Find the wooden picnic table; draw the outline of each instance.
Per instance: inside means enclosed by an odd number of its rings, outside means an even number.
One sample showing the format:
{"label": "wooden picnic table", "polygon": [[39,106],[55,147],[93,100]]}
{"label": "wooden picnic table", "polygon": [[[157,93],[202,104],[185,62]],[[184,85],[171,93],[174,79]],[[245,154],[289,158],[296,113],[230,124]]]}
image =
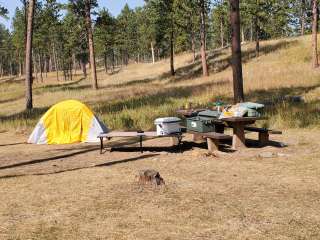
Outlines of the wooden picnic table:
{"label": "wooden picnic table", "polygon": [[[224,124],[232,128],[233,128],[232,147],[234,149],[246,148],[245,141],[245,128],[248,128],[248,125],[254,124],[254,123],[259,120],[263,120],[266,118],[256,117],[231,117],[229,118],[219,119],[213,120],[213,124],[219,125]],[[177,113],[182,115],[187,118],[190,117],[197,115],[197,114],[206,109],[191,109],[189,110],[178,110]],[[222,133],[224,132],[219,132]]]}

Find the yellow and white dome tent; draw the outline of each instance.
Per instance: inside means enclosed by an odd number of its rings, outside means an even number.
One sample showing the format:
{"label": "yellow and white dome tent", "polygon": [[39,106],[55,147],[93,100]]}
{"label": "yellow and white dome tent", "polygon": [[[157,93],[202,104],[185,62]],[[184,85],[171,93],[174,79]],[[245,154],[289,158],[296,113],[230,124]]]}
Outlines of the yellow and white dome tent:
{"label": "yellow and white dome tent", "polygon": [[42,144],[66,144],[84,142],[97,142],[98,140],[97,136],[103,132],[108,132],[107,127],[101,122],[99,120],[87,106],[80,102],[75,100],[68,100],[56,104],[49,109],[41,118],[29,138],[27,143]]}

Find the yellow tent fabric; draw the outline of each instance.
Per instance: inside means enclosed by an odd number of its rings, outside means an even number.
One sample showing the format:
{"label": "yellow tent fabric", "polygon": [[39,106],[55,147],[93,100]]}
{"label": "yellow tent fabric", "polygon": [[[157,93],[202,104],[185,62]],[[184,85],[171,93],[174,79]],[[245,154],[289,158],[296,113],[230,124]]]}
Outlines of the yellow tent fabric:
{"label": "yellow tent fabric", "polygon": [[42,117],[27,142],[41,144],[65,144],[83,142],[90,142],[97,141],[97,135],[102,132],[106,132],[106,127],[97,119],[89,108],[84,104],[75,100],[68,100],[56,104],[49,109]]}
{"label": "yellow tent fabric", "polygon": [[43,121],[46,131],[47,140],[47,144],[59,144],[70,143],[83,142],[86,140],[89,129],[90,123],[94,116],[90,109],[85,105],[78,101],[72,100],[66,100],[68,101],[61,102],[51,107],[43,117]]}

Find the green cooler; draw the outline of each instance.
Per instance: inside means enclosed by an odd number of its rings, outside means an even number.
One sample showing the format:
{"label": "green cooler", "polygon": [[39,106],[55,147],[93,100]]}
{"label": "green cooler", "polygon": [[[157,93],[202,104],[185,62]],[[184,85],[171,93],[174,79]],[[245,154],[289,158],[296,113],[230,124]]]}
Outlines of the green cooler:
{"label": "green cooler", "polygon": [[224,124],[219,122],[218,120],[220,113],[216,111],[212,111],[208,110],[199,113],[197,117],[187,118],[187,130],[190,131],[198,132],[202,133],[211,132],[216,132],[223,133],[224,129]]}

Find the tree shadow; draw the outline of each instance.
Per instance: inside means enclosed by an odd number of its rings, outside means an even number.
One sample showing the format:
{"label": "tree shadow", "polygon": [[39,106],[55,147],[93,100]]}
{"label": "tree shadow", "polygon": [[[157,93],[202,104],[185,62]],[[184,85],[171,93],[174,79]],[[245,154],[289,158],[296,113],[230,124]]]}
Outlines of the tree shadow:
{"label": "tree shadow", "polygon": [[112,113],[119,112],[125,109],[134,109],[142,107],[151,106],[157,106],[169,103],[172,103],[172,99],[186,98],[200,93],[212,87],[217,86],[225,85],[229,83],[226,79],[225,81],[213,82],[195,85],[191,86],[179,87],[172,87],[159,92],[155,94],[147,95],[135,98],[128,99],[109,103],[105,103],[104,105],[100,104],[96,108],[95,110],[102,114],[107,113]]}
{"label": "tree shadow", "polygon": [[34,108],[31,110],[25,110],[21,112],[6,116],[0,116],[0,122],[14,121],[17,120],[35,120],[40,118],[49,108],[50,107],[44,107],[40,108]]}
{"label": "tree shadow", "polygon": [[[24,166],[47,162],[49,161],[60,160],[71,157],[95,151],[97,151],[101,148],[94,145],[82,145],[78,147],[71,143],[71,147],[61,148],[57,149],[53,149],[53,151],[58,152],[68,152],[73,151],[70,153],[57,155],[52,157],[36,159],[31,160],[4,166],[0,166],[0,170],[9,169]],[[129,138],[129,139],[113,141],[108,144],[112,147],[117,146],[124,146],[140,142],[135,138]],[[23,145],[21,144],[28,145],[24,142],[20,143],[16,143],[3,145],[4,146],[15,145]]]}
{"label": "tree shadow", "polygon": [[2,79],[0,82],[0,86],[2,84],[8,83],[6,84],[11,83],[21,83],[25,81],[25,78],[21,77],[20,78],[14,77],[10,77],[6,79]]}
{"label": "tree shadow", "polygon": [[24,95],[21,95],[13,98],[2,100],[0,100],[0,104],[2,104],[10,102],[19,100],[24,98]]}
{"label": "tree shadow", "polygon": [[67,172],[71,172],[80,170],[85,169],[95,168],[106,167],[121,164],[132,162],[154,157],[160,155],[158,154],[148,154],[144,155],[141,155],[137,157],[130,158],[119,160],[108,162],[87,167],[81,167],[69,169],[61,170],[53,172],[45,173],[24,174],[15,174],[0,176],[0,179],[14,178],[18,177],[29,176],[35,176],[52,175]]}
{"label": "tree shadow", "polygon": [[94,151],[96,151],[100,148],[98,147],[90,147],[90,148],[75,152],[67,154],[55,156],[47,158],[44,158],[36,159],[20,163],[13,164],[4,166],[0,166],[0,170],[9,169],[24,166],[32,165],[45,162],[62,159],[75,156],[86,153]]}
{"label": "tree shadow", "polygon": [[23,145],[27,143],[25,142],[20,142],[16,143],[12,143],[4,144],[0,144],[0,147],[13,146],[19,145]]}
{"label": "tree shadow", "polygon": [[138,85],[152,83],[154,81],[158,80],[157,76],[156,78],[148,78],[137,80],[129,81],[124,83],[114,84],[109,84],[105,86],[100,87],[99,89],[106,89],[113,88],[124,87],[128,87]]}
{"label": "tree shadow", "polygon": [[109,150],[112,152],[129,152],[127,153],[134,152],[140,152],[141,150],[144,152],[157,152],[176,153],[182,153],[186,151],[191,150],[193,146],[187,142],[183,142],[179,145],[181,146],[166,146],[162,147],[150,146],[143,146],[142,149],[139,147],[130,147],[124,146],[126,147],[113,147]]}
{"label": "tree shadow", "polygon": [[[188,80],[202,76],[202,69],[201,62],[202,61],[198,60],[195,62],[177,69],[176,70],[176,75],[172,78],[170,72],[165,73],[159,78],[162,79],[171,78],[170,82],[175,83]],[[217,73],[223,71],[231,66],[232,56],[227,56],[221,59],[217,60],[217,58],[223,54],[223,49],[218,49],[209,53],[207,58],[207,62],[209,70],[211,74]],[[298,40],[293,40],[289,41],[283,40],[276,43],[277,44],[272,44],[264,45],[260,47],[260,55],[266,55],[273,52],[280,50],[284,48],[287,48],[298,43]],[[245,63],[256,57],[254,48],[250,48],[242,51],[242,62]]]}
{"label": "tree shadow", "polygon": [[84,78],[82,78],[76,81],[68,82],[67,82],[55,84],[51,84],[35,88],[33,89],[38,90],[43,90],[43,92],[52,92],[74,90],[78,90],[79,87],[83,89],[85,89],[91,86],[91,85],[88,84],[84,85],[77,85],[86,79]]}

